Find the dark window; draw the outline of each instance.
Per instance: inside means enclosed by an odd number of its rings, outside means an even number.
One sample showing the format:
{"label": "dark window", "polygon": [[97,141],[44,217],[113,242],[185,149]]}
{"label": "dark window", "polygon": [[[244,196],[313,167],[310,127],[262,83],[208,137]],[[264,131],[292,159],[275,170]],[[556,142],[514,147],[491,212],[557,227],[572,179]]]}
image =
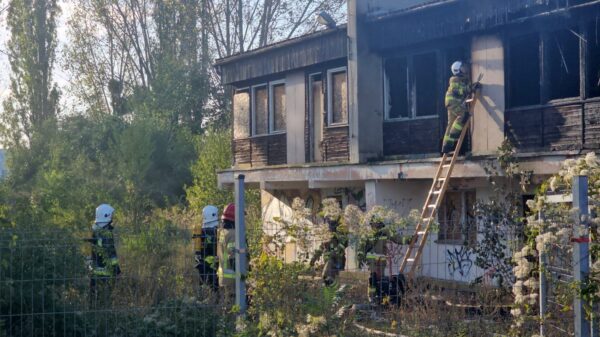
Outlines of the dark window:
{"label": "dark window", "polygon": [[577,31],[573,29],[567,29],[553,32],[549,36],[547,50],[547,69],[549,77],[548,80],[550,99],[557,99],[575,97],[580,97],[580,80],[579,57],[579,39]]}
{"label": "dark window", "polygon": [[437,56],[435,52],[417,55],[413,58],[416,95],[416,117],[437,115],[437,97],[439,97],[437,81],[438,81],[438,75]]}
{"label": "dark window", "polygon": [[588,72],[587,76],[588,80],[589,94],[590,97],[600,97],[600,24],[599,20],[594,20],[588,27],[588,44],[587,44],[589,52],[588,63]]}
{"label": "dark window", "polygon": [[404,118],[410,118],[408,102],[408,71],[406,58],[402,57],[403,58],[396,58],[388,59],[385,64],[385,74],[388,86],[387,99],[388,119]]}
{"label": "dark window", "polygon": [[255,87],[254,90],[253,103],[254,135],[258,135],[267,134],[269,130],[268,107],[268,91],[267,86],[261,86],[259,87]]}
{"label": "dark window", "polygon": [[524,36],[517,37],[510,40],[510,49],[508,57],[509,89],[509,102],[512,107],[540,104],[540,38],[538,34],[534,34]]}

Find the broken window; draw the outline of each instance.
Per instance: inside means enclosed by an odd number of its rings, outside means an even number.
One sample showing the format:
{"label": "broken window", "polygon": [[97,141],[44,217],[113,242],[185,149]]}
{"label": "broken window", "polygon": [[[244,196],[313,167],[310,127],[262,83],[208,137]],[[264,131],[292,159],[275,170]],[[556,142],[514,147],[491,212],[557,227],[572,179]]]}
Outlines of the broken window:
{"label": "broken window", "polygon": [[250,95],[248,89],[236,90],[233,99],[234,138],[235,139],[245,138],[250,136]]}
{"label": "broken window", "polygon": [[587,76],[588,80],[589,94],[590,97],[600,97],[600,19],[595,19],[588,27],[588,41],[587,39],[588,56],[587,60],[588,66],[588,72]]}
{"label": "broken window", "polygon": [[280,82],[278,83],[271,83],[271,95],[272,99],[271,103],[272,109],[272,116],[273,120],[272,127],[272,131],[275,132],[286,131],[286,106],[285,84]]}
{"label": "broken window", "polygon": [[414,77],[416,93],[416,109],[415,116],[417,117],[437,115],[437,97],[439,97],[438,80],[438,74],[437,55],[434,51],[429,53],[414,56],[413,60],[414,70]]}
{"label": "broken window", "polygon": [[258,135],[267,134],[269,130],[268,109],[268,90],[266,85],[259,86],[253,87],[253,114],[254,130],[253,135]]}
{"label": "broken window", "polygon": [[461,191],[457,192],[447,192],[442,202],[438,216],[440,227],[438,235],[438,243],[462,244],[471,245],[476,242],[477,232],[475,218],[473,212],[473,208],[476,200],[474,191]]}
{"label": "broken window", "polygon": [[328,89],[328,102],[329,124],[346,124],[348,120],[347,84],[346,69],[344,68],[329,70],[329,76],[328,80],[329,84]]}
{"label": "broken window", "polygon": [[580,97],[579,39],[579,33],[574,29],[565,29],[550,33],[547,43],[547,58],[546,63],[548,75],[548,90],[550,99],[557,99],[575,97]]}
{"label": "broken window", "polygon": [[404,56],[400,58],[392,58],[385,61],[385,76],[387,89],[386,96],[386,103],[387,117],[388,119],[409,118],[408,93],[408,85],[409,81],[408,72],[407,60]]}
{"label": "broken window", "polygon": [[385,93],[386,118],[391,120],[396,119],[404,119],[428,116],[434,116],[438,114],[438,98],[440,95],[438,83],[439,79],[438,66],[438,58],[436,52],[387,59],[385,63]]}
{"label": "broken window", "polygon": [[540,40],[539,33],[512,38],[509,43],[510,47],[508,57],[509,91],[509,103],[511,107],[540,104]]}

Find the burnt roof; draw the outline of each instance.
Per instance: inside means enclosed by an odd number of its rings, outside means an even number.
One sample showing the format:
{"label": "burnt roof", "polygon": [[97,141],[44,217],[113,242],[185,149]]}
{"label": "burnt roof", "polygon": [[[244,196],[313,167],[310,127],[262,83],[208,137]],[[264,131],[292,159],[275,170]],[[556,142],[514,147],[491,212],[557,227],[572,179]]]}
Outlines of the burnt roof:
{"label": "burnt roof", "polygon": [[215,65],[221,73],[221,79],[224,84],[230,84],[256,78],[284,72],[347,57],[347,35],[346,24],[334,28],[320,31],[279,42],[256,49],[216,60]]}

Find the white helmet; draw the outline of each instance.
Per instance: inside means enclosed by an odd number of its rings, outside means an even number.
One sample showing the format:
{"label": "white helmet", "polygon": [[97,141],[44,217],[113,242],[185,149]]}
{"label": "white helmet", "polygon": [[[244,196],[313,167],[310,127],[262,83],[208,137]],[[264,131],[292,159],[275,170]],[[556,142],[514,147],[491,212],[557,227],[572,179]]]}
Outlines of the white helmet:
{"label": "white helmet", "polygon": [[113,214],[115,209],[108,204],[100,204],[96,209],[96,216],[95,223],[101,227],[103,227],[110,223],[112,220]]}
{"label": "white helmet", "polygon": [[211,205],[207,205],[209,206],[204,207],[202,212],[203,218],[203,227],[213,227],[217,225],[218,223],[218,212],[219,212],[217,207]]}
{"label": "white helmet", "polygon": [[457,61],[453,63],[451,67],[452,74],[456,76],[463,72],[463,62],[459,61]]}

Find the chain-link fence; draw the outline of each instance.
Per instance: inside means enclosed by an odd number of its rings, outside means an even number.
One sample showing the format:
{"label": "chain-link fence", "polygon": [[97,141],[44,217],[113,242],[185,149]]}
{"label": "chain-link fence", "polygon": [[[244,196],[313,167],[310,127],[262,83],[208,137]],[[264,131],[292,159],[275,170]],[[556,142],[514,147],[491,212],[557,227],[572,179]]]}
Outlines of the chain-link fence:
{"label": "chain-link fence", "polygon": [[175,228],[163,228],[159,230],[122,230],[117,227],[114,231],[117,254],[121,271],[117,276],[94,277],[90,269],[91,244],[89,240],[90,234],[61,229],[46,230],[41,228],[25,230],[12,229],[0,232],[0,336],[4,331],[9,336],[211,336],[224,335],[233,320],[229,319],[222,299],[207,287],[200,285],[190,230]]}

